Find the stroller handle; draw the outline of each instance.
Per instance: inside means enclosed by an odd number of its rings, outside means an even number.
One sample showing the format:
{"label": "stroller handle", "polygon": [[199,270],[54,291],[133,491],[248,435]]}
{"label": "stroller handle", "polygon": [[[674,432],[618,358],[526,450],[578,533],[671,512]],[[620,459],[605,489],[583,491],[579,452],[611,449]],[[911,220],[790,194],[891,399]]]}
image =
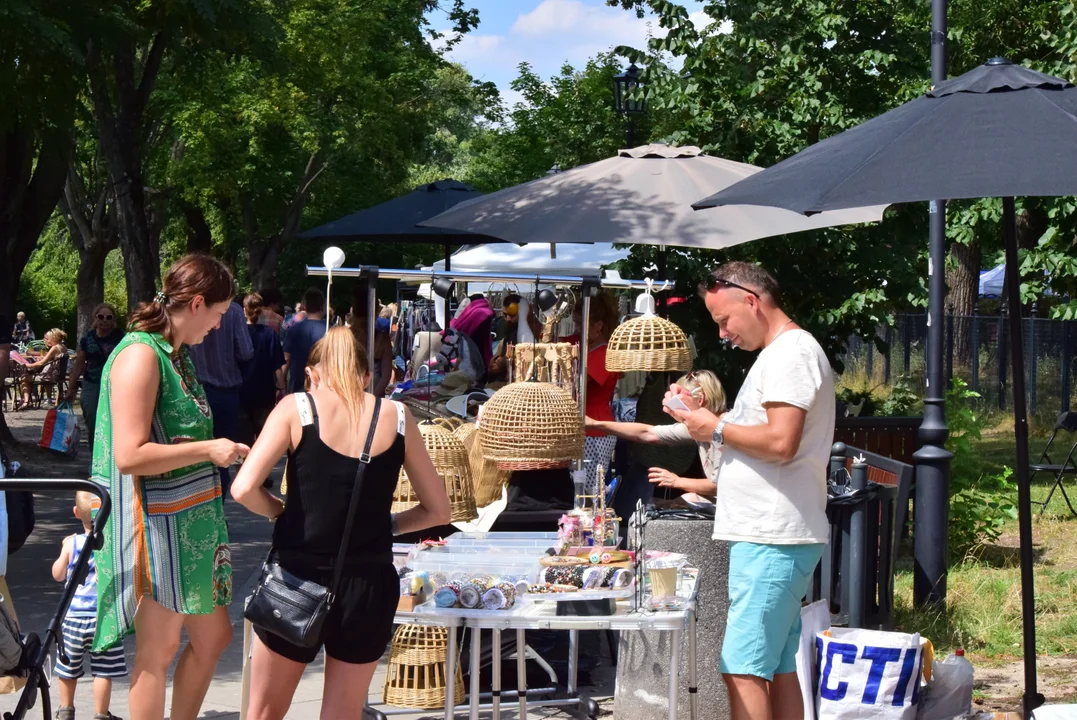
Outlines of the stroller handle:
{"label": "stroller handle", "polygon": [[108,490],[102,486],[89,480],[81,479],[41,479],[19,478],[5,478],[0,480],[0,490],[27,491],[45,493],[50,493],[62,491],[84,491],[92,494],[100,499],[100,506],[94,519],[93,528],[94,545],[95,549],[100,549],[103,541],[102,531],[111,511],[111,500]]}

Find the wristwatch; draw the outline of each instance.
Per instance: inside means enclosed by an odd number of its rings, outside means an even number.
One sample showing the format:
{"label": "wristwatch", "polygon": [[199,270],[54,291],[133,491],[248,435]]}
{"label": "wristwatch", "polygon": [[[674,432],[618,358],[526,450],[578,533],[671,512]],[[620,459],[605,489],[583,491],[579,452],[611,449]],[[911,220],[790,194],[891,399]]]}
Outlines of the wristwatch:
{"label": "wristwatch", "polygon": [[724,415],[719,421],[712,434],[712,444],[719,446],[723,444],[723,434],[724,428],[728,422],[728,418]]}

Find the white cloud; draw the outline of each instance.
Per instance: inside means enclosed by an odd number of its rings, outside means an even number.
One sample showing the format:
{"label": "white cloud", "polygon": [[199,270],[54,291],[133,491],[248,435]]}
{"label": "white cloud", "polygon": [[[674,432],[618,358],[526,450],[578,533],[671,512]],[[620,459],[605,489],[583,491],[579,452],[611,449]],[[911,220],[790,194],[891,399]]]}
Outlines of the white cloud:
{"label": "white cloud", "polygon": [[606,50],[616,45],[627,44],[642,47],[647,39],[648,22],[622,9],[601,5],[589,5],[579,0],[543,0],[533,11],[518,16],[511,29],[512,36],[531,38],[544,38],[556,44],[568,42],[579,47],[599,48]]}

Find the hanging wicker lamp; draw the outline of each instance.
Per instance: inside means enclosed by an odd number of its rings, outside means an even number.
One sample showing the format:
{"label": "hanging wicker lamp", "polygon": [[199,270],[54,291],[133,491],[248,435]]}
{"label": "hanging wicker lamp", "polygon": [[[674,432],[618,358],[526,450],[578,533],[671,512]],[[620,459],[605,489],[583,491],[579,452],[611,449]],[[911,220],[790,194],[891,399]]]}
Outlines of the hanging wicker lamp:
{"label": "hanging wicker lamp", "polygon": [[584,445],[583,423],[577,404],[568,392],[554,384],[532,381],[511,383],[498,390],[484,406],[479,426],[479,434],[484,456],[496,463],[500,470],[523,470],[563,468],[582,458]]}
{"label": "hanging wicker lamp", "polygon": [[[469,521],[477,518],[471,468],[468,458],[468,454],[460,440],[441,423],[420,423],[418,426],[428,452],[438,474],[442,479],[451,504],[451,522]],[[401,512],[417,505],[419,501],[402,466],[400,471],[391,512]]]}
{"label": "hanging wicker lamp", "polygon": [[654,314],[654,299],[649,290],[637,298],[635,309],[643,314],[618,326],[610,336],[606,350],[606,370],[610,372],[688,372],[692,366],[692,356],[685,333],[675,324]]}
{"label": "hanging wicker lamp", "polygon": [[468,454],[472,474],[476,506],[482,508],[502,498],[502,490],[511,477],[511,472],[499,469],[496,463],[486,458],[483,453],[477,426],[473,423],[464,423],[456,428],[453,433],[463,444]]}

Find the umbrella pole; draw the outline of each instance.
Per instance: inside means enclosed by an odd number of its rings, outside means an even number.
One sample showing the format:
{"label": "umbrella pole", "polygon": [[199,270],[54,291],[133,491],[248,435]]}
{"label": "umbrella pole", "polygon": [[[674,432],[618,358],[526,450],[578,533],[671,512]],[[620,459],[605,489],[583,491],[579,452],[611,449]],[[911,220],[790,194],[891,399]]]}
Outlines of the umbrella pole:
{"label": "umbrella pole", "polygon": [[444,245],[444,251],[445,271],[447,272],[451,271],[451,246],[449,242],[445,240]]}
{"label": "umbrella pole", "polygon": [[1037,692],[1037,684],[1032,526],[1031,511],[1025,374],[1021,320],[1020,277],[1016,232],[1015,198],[1003,198],[1003,221],[1005,240],[1005,289],[1010,310],[1009,320],[1011,340],[1010,344],[1016,444],[1016,479],[1018,487],[1019,527],[1025,692],[1023,699],[1023,714],[1026,719],[1030,718],[1033,710],[1043,704],[1045,698]]}

